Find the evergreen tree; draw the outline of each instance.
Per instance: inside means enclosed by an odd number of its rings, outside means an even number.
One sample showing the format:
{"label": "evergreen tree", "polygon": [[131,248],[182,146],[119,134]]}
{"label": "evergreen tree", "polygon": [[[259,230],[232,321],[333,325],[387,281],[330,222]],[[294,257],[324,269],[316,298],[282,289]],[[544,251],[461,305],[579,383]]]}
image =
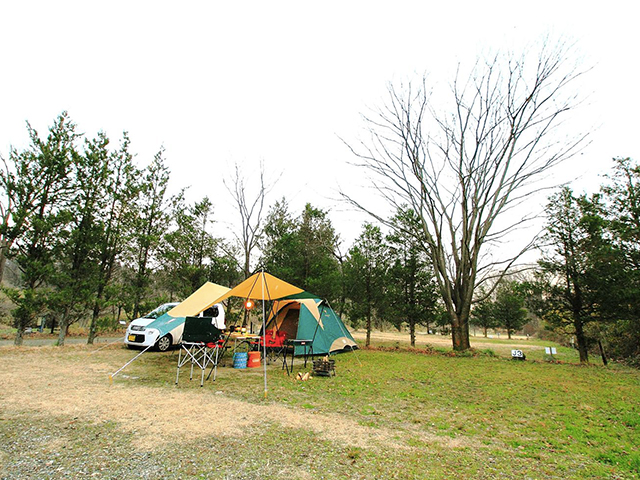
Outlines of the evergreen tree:
{"label": "evergreen tree", "polygon": [[86,142],[84,154],[76,155],[73,167],[72,194],[67,208],[70,216],[69,229],[65,244],[60,250],[53,282],[57,288],[51,299],[51,305],[60,313],[60,328],[58,345],[63,345],[69,326],[84,317],[95,302],[95,295],[99,280],[99,247],[104,228],[102,217],[107,200],[107,188],[109,176],[109,165],[108,138],[103,133],[99,133],[96,139]]}
{"label": "evergreen tree", "polygon": [[585,329],[586,325],[595,319],[593,312],[595,306],[597,305],[593,272],[589,246],[589,237],[579,199],[575,197],[570,189],[565,187],[559,193],[552,196],[547,207],[546,241],[552,248],[539,263],[542,268],[545,293],[546,307],[543,318],[550,325],[563,328],[570,327],[570,332],[575,334],[581,362],[588,363],[588,339]]}
{"label": "evergreen tree", "polygon": [[349,252],[344,268],[346,281],[350,287],[347,292],[347,298],[350,300],[346,308],[347,314],[353,323],[365,322],[366,334],[366,346],[370,345],[372,327],[375,317],[379,318],[384,310],[386,294],[385,288],[388,265],[388,253],[385,247],[382,234],[379,227],[366,223],[362,232]]}
{"label": "evergreen tree", "polygon": [[[210,266],[212,259],[216,254],[217,241],[209,230],[213,208],[208,196],[192,205],[186,205],[183,191],[173,199],[171,214],[173,226],[164,236],[159,255],[167,285],[172,299],[184,299],[203,284],[210,279]],[[219,281],[213,277],[212,281]]]}
{"label": "evergreen tree", "polygon": [[166,190],[170,174],[163,157],[164,149],[161,149],[154,157],[152,162],[143,173],[143,179],[140,185],[140,193],[136,207],[137,215],[134,221],[134,225],[132,241],[131,262],[132,278],[130,282],[131,287],[130,292],[131,313],[133,318],[137,317],[148,308],[144,303],[148,298],[151,276],[154,270],[153,261],[168,223]]}
{"label": "evergreen tree", "polygon": [[262,265],[271,273],[322,298],[332,301],[340,295],[340,267],[335,252],[338,238],[326,212],[307,204],[300,217],[293,219],[289,212],[286,200],[282,199],[271,208],[266,220],[262,248]]}
{"label": "evergreen tree", "polygon": [[601,297],[602,310],[608,322],[601,327],[607,335],[612,354],[617,357],[629,359],[640,366],[640,305],[637,300],[640,289],[640,167],[629,158],[615,158],[613,172],[608,178],[608,183],[602,186],[602,201],[593,208],[595,218],[606,219],[606,236],[610,241],[610,246],[605,251],[607,255],[602,255],[600,280],[606,288]]}
{"label": "evergreen tree", "polygon": [[500,283],[495,292],[495,299],[492,303],[490,310],[494,325],[507,329],[508,338],[510,339],[513,332],[522,328],[528,322],[528,312],[525,306],[525,301],[523,293],[517,282],[508,281]]}
{"label": "evergreen tree", "polygon": [[312,293],[331,302],[340,295],[340,273],[335,251],[338,238],[326,212],[306,204],[299,222],[298,233],[300,250],[297,258],[299,269],[299,286]]}
{"label": "evergreen tree", "polygon": [[298,221],[292,217],[286,199],[282,198],[271,207],[265,222],[264,235],[261,246],[262,255],[261,262],[265,269],[274,275],[293,283],[303,276],[299,272],[297,257],[301,250]]}
{"label": "evergreen tree", "polygon": [[[419,239],[419,220],[414,211],[410,209],[399,210],[392,221],[402,227],[386,237],[389,255],[389,266],[386,293],[387,317],[397,325],[406,322],[409,328],[411,346],[415,348],[416,334],[416,326],[422,324],[429,328],[429,324],[434,320],[434,312],[438,297],[437,287],[432,269],[429,260]],[[414,234],[407,234],[411,230]]]}
{"label": "evergreen tree", "polygon": [[486,338],[488,329],[498,327],[493,312],[493,303],[490,298],[486,298],[486,299],[475,304],[472,310],[471,315],[472,323],[477,326],[482,328],[484,337]]}
{"label": "evergreen tree", "polygon": [[133,163],[133,157],[129,151],[130,139],[125,131],[119,150],[109,153],[108,171],[105,189],[105,201],[103,202],[100,223],[102,227],[97,247],[98,251],[97,258],[98,269],[88,337],[88,343],[92,345],[96,332],[96,323],[103,309],[115,300],[117,287],[115,283],[117,270],[129,241],[132,237],[133,223],[135,208],[140,190],[138,180],[140,173]]}
{"label": "evergreen tree", "polygon": [[51,285],[60,251],[66,240],[66,228],[71,218],[66,208],[69,204],[71,189],[71,169],[78,156],[74,145],[78,135],[75,131],[76,127],[64,112],[56,120],[45,140],[40,137],[35,129],[28,125],[31,144],[28,150],[21,152],[12,151],[11,161],[15,169],[8,183],[13,187],[14,202],[12,210],[13,222],[3,229],[3,234],[10,234],[4,240],[4,246],[11,245],[9,253],[15,260],[21,272],[22,289],[6,289],[7,293],[16,306],[13,312],[14,324],[17,330],[15,344],[21,346],[24,331],[38,316],[46,313],[51,289]]}

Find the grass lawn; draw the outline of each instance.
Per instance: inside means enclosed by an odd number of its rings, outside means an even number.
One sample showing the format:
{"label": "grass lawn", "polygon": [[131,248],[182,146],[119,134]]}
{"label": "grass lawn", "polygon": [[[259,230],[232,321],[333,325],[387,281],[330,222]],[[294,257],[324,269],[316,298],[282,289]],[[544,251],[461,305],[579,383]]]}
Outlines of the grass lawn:
{"label": "grass lawn", "polygon": [[[263,399],[262,368],[240,371],[221,367],[218,379],[202,388],[183,371],[178,387],[174,385],[177,353],[146,353],[109,383],[108,376],[136,354],[117,345],[98,350],[88,346],[0,348],[0,478],[133,478],[299,479],[334,478],[467,479],[640,478],[640,372],[616,366],[580,366],[572,349],[559,349],[556,363],[545,361],[544,342],[476,338],[479,356],[453,357],[432,338],[436,353],[424,354],[430,336],[419,336],[417,350],[405,349],[405,337],[374,339],[374,346],[383,347],[335,356],[337,376],[300,382],[283,374],[278,365],[268,367],[269,398]],[[511,347],[524,349],[528,360],[520,363],[509,359]]]}

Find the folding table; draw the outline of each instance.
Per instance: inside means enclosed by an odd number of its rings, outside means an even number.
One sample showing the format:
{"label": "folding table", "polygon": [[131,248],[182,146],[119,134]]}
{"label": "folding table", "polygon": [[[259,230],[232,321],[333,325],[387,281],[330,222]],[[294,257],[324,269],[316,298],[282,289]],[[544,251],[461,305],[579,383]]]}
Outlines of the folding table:
{"label": "folding table", "polygon": [[309,355],[313,356],[313,340],[307,339],[289,339],[284,342],[286,346],[292,346],[291,363],[289,368],[287,360],[287,352],[284,353],[283,358],[283,369],[286,369],[288,376],[293,370],[295,351],[296,347],[303,347],[304,351],[304,357],[305,361],[304,365],[306,369],[307,364],[307,360]]}

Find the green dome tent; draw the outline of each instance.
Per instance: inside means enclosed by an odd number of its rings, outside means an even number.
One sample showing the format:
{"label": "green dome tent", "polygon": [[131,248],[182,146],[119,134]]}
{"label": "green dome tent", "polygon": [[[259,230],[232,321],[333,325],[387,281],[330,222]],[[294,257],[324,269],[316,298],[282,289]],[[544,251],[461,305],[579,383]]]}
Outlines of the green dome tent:
{"label": "green dome tent", "polygon": [[[275,301],[266,327],[266,331],[273,330],[285,333],[287,339],[312,340],[313,355],[334,353],[357,348],[357,344],[339,317],[326,301],[316,298],[290,298]],[[295,350],[295,355],[305,355],[304,347],[298,345]]]}

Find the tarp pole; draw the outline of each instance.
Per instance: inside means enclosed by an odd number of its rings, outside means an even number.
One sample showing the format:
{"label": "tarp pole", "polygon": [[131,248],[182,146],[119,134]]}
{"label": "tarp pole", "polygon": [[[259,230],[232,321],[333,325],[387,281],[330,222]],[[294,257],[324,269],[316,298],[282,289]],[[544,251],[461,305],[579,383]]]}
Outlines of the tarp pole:
{"label": "tarp pole", "polygon": [[266,352],[266,322],[265,299],[265,285],[264,268],[262,268],[261,273],[263,277],[262,280],[262,302],[263,318],[262,322],[263,344],[263,360],[264,382],[264,397],[266,400],[268,391],[267,386],[267,376],[266,359],[267,361]]}
{"label": "tarp pole", "polygon": [[109,375],[110,384],[113,380],[113,376],[114,377],[121,371],[148,350],[154,345],[152,344],[147,347],[138,354],[119,369],[115,372],[114,373]]}

